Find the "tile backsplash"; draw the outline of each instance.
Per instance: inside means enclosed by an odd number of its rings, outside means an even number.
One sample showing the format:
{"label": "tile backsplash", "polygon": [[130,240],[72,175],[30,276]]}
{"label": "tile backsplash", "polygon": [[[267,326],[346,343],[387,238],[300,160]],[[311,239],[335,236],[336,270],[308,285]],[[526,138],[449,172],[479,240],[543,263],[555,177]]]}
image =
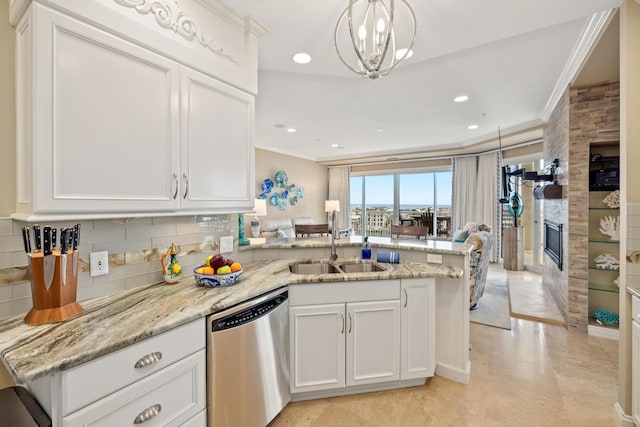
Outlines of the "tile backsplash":
{"label": "tile backsplash", "polygon": [[[79,301],[142,285],[163,281],[160,257],[174,243],[178,252],[177,257],[187,276],[209,254],[217,251],[220,236],[234,236],[237,241],[238,219],[237,214],[222,214],[224,215],[138,218],[107,220],[52,222],[47,224],[59,228],[81,223],[80,260],[77,301]],[[26,313],[32,305],[27,256],[24,251],[20,229],[28,223],[0,217],[0,317]],[[89,252],[109,251],[109,275],[91,277],[89,270]],[[228,255],[236,257],[237,253]]]}

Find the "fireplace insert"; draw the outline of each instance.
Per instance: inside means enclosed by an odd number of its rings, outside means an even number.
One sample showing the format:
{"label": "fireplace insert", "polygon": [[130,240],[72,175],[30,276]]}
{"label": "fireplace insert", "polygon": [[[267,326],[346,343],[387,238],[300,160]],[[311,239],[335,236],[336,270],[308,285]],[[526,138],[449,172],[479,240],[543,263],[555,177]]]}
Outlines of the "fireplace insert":
{"label": "fireplace insert", "polygon": [[562,272],[563,267],[563,258],[562,231],[563,225],[549,220],[544,220],[544,251],[556,264]]}

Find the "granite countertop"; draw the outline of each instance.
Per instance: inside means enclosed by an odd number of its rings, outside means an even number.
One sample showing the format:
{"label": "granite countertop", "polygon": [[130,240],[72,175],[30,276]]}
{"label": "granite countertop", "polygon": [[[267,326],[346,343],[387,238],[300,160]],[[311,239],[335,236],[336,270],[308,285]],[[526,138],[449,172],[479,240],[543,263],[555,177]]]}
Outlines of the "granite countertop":
{"label": "granite countertop", "polygon": [[[408,240],[394,239],[386,237],[369,236],[368,241],[371,247],[376,248],[383,248],[393,250],[405,250],[426,251],[430,253],[434,253],[460,255],[467,255],[473,246],[466,243],[455,243],[450,241],[432,240]],[[251,245],[239,247],[240,251],[244,251],[257,249],[314,248],[322,248],[331,246],[331,237],[319,237],[317,238],[250,238]],[[363,236],[352,236],[351,237],[336,239],[336,247],[362,247],[363,243]]]}
{"label": "granite countertop", "polygon": [[626,288],[628,293],[629,292],[632,295],[637,297],[640,298],[640,286],[627,286]]}
{"label": "granite countertop", "polygon": [[464,273],[462,269],[433,264],[411,262],[387,265],[389,270],[382,272],[339,274],[307,275],[295,275],[289,272],[289,264],[298,260],[261,261],[245,264],[244,274],[241,280],[233,286],[218,288],[207,288],[195,285],[192,275],[174,285],[158,284],[144,286],[81,302],[84,312],[61,323],[36,326],[29,326],[24,323],[22,315],[0,319],[0,358],[18,384],[25,384],[47,375],[71,368],[189,322],[220,311],[280,287],[315,282],[325,282],[422,277],[440,277],[461,278]]}

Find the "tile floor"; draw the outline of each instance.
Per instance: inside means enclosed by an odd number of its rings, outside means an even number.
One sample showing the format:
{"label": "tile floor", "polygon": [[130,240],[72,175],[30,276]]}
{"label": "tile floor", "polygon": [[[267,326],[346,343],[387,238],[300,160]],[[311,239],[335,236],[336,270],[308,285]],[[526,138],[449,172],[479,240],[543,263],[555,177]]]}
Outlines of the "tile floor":
{"label": "tile floor", "polygon": [[512,319],[512,331],[471,323],[471,344],[472,377],[469,385],[464,385],[436,376],[420,387],[301,402],[290,403],[269,427],[297,426],[301,427],[352,426],[524,426],[601,427],[614,426],[613,406],[617,398],[617,341],[570,332],[560,326],[519,319]]}
{"label": "tile floor", "polygon": [[511,316],[518,318],[530,320],[535,320],[558,325],[565,325],[564,320],[555,302],[549,293],[544,287],[542,283],[542,275],[528,271],[507,271],[509,290],[510,306]]}

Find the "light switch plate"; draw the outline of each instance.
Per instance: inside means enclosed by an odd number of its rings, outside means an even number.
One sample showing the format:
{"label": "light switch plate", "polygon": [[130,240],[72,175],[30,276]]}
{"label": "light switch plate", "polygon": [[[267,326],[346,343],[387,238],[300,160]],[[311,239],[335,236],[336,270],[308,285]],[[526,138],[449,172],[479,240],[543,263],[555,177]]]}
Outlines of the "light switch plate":
{"label": "light switch plate", "polygon": [[219,248],[219,252],[222,253],[228,253],[233,252],[233,243],[234,239],[233,236],[222,236],[224,237],[220,237]]}
{"label": "light switch plate", "polygon": [[429,263],[442,264],[442,255],[436,254],[427,254],[427,262]]}

